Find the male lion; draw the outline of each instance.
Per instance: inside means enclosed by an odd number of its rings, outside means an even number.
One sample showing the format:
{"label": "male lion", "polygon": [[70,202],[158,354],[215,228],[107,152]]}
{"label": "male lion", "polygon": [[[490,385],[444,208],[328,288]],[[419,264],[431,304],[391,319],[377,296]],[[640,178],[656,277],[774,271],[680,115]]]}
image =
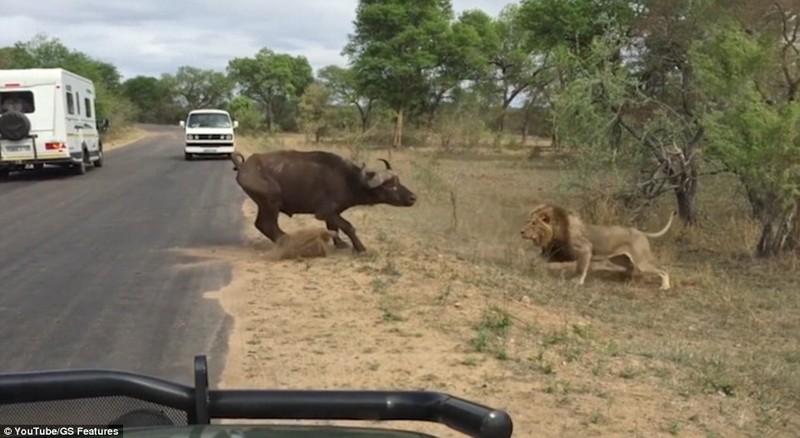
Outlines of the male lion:
{"label": "male lion", "polygon": [[667,233],[677,212],[672,212],[666,225],[663,229],[655,233],[644,232],[635,228],[612,225],[586,224],[575,211],[549,204],[539,204],[529,213],[529,221],[521,231],[522,238],[531,240],[535,245],[542,248],[542,256],[549,262],[562,262],[577,261],[576,270],[579,277],[578,284],[584,284],[591,262],[607,261],[624,268],[629,277],[635,272],[652,273],[661,276],[661,290],[667,290],[671,287],[668,273],[654,265],[655,258],[652,254],[648,238],[657,238]]}

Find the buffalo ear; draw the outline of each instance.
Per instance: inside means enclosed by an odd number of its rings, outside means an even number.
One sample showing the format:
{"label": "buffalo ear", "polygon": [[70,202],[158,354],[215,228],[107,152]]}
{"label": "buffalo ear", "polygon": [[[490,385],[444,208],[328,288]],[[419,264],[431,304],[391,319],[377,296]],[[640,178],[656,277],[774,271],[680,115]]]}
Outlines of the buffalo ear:
{"label": "buffalo ear", "polygon": [[375,171],[366,170],[362,170],[362,179],[365,184],[367,184],[372,180],[374,179],[376,175]]}
{"label": "buffalo ear", "polygon": [[375,171],[364,171],[363,183],[369,188],[374,189],[382,185],[383,180],[379,178],[379,173]]}

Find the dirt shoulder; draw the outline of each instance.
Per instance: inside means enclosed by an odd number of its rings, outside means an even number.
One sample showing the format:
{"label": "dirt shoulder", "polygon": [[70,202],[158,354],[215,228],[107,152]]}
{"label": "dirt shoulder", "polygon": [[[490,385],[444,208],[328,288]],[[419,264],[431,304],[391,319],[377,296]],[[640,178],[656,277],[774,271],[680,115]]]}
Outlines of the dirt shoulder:
{"label": "dirt shoulder", "polygon": [[108,151],[124,147],[134,143],[146,137],[156,134],[136,126],[131,126],[120,133],[115,135],[104,141],[103,147],[104,151]]}

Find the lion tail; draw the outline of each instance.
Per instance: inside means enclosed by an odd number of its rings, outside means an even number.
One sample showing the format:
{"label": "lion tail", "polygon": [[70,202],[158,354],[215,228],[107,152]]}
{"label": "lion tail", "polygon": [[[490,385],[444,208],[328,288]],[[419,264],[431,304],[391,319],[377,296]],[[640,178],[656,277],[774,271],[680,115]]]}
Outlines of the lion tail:
{"label": "lion tail", "polygon": [[651,238],[657,238],[662,236],[665,235],[670,228],[677,213],[677,211],[673,211],[670,215],[669,219],[667,223],[663,229],[657,232],[653,233],[644,232],[645,235]]}
{"label": "lion tail", "polygon": [[245,160],[244,156],[241,153],[237,152],[233,152],[230,156],[230,158],[234,165],[233,170],[234,170],[238,171],[240,166]]}

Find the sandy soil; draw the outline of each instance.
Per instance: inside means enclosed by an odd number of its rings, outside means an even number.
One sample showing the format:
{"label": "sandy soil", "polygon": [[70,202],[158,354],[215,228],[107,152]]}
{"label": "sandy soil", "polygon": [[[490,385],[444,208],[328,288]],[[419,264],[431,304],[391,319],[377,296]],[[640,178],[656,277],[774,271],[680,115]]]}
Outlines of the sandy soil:
{"label": "sandy soil", "polygon": [[[266,255],[273,246],[251,224],[255,214],[255,205],[248,199],[241,207],[249,222],[243,231],[250,242],[243,247],[198,248],[191,253],[232,262],[234,269],[232,284],[207,296],[216,299],[236,319],[220,388],[333,389],[420,389],[441,391],[509,411],[515,423],[515,437],[609,436],[725,436],[743,436],[719,414],[718,393],[687,398],[664,389],[660,380],[635,374],[644,367],[639,358],[606,353],[606,345],[613,345],[613,332],[602,324],[563,308],[535,304],[537,290],[559,284],[566,300],[587,293],[557,278],[557,269],[544,279],[510,273],[494,266],[475,263],[419,234],[413,219],[397,220],[412,211],[388,207],[355,208],[346,213],[367,247],[369,254],[355,258],[347,249],[323,259],[276,261]],[[511,318],[509,331],[501,337],[479,327],[494,307]],[[463,436],[437,424],[395,423],[390,426],[429,432],[441,438]],[[310,217],[280,218],[281,226],[287,231],[323,225]],[[644,302],[659,302],[650,289],[659,284],[656,279],[628,289]],[[525,264],[532,258],[520,247],[509,250]],[[582,350],[578,358],[571,358],[571,349]],[[476,339],[482,339],[483,352],[477,350]],[[742,406],[741,416],[751,411]]]}
{"label": "sandy soil", "polygon": [[[212,257],[234,263],[233,283],[206,297],[216,299],[236,319],[220,388],[325,389],[419,389],[443,391],[508,411],[515,422],[515,437],[575,436],[670,436],[656,431],[678,412],[692,408],[690,403],[653,396],[654,389],[647,384],[608,382],[601,378],[583,382],[585,388],[569,388],[582,374],[566,363],[558,365],[564,384],[538,380],[528,372],[534,358],[513,365],[476,353],[469,346],[476,333],[470,322],[479,321],[489,301],[501,304],[518,323],[534,322],[543,331],[585,326],[590,323],[575,315],[557,314],[530,304],[529,300],[498,299],[498,291],[459,280],[449,283],[446,272],[481,276],[481,269],[453,256],[429,250],[414,240],[400,240],[402,232],[381,237],[362,225],[361,238],[374,253],[357,258],[344,249],[327,258],[302,261],[275,261],[266,256],[273,246],[249,226],[245,231],[250,243],[242,248],[206,248],[192,251],[192,255]],[[429,432],[439,437],[458,438],[463,436],[441,425],[395,422],[389,426]],[[529,334],[518,333],[507,341],[508,356],[531,357]],[[376,208],[353,211],[348,217],[356,224],[376,223],[369,215],[390,213]],[[281,225],[288,231],[317,225],[313,219],[283,219]],[[254,217],[254,205],[248,201],[242,206],[246,217]],[[603,430],[592,432],[592,422],[606,422],[613,417],[613,424],[599,424]],[[388,260],[383,254],[394,251],[414,256],[397,255]],[[622,361],[614,366],[620,369],[630,365]]]}

